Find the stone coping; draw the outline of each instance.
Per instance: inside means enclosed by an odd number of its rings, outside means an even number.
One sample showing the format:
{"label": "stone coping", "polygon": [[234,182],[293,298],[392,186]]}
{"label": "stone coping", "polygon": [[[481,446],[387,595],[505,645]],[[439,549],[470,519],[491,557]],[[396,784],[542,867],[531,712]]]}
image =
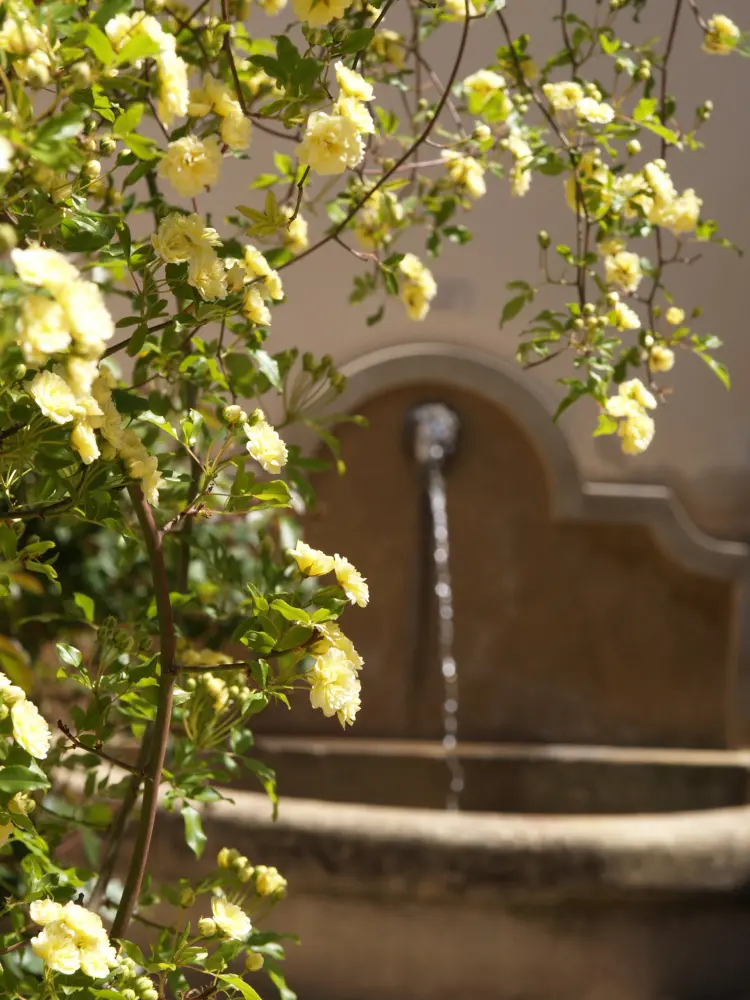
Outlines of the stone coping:
{"label": "stone coping", "polygon": [[207,808],[207,817],[227,843],[252,845],[248,853],[287,870],[305,889],[331,892],[382,893],[424,897],[458,893],[484,897],[511,894],[547,893],[589,897],[596,894],[743,893],[750,884],[750,806],[691,813],[610,817],[497,815],[333,803],[301,799],[283,799],[276,823],[264,794],[232,791],[233,804],[221,801]]}

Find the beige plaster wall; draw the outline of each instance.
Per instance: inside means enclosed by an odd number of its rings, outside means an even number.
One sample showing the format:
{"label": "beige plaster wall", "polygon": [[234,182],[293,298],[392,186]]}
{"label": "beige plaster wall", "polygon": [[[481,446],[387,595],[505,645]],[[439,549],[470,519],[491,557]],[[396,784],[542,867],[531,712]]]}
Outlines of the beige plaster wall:
{"label": "beige plaster wall", "polygon": [[[533,281],[536,273],[536,231],[544,226],[559,243],[571,241],[573,220],[562,199],[559,178],[535,177],[531,193],[524,199],[511,199],[506,181],[490,181],[490,192],[467,220],[475,239],[467,248],[449,248],[432,266],[443,290],[426,322],[410,323],[397,302],[390,303],[384,322],[368,329],[364,320],[374,306],[350,307],[345,300],[360,264],[338,246],[332,245],[284,272],[288,303],[275,312],[270,349],[298,344],[317,353],[329,352],[342,364],[378,347],[418,340],[444,341],[474,346],[501,358],[512,360],[521,326],[518,320],[499,331],[497,319],[506,296],[502,285],[519,276]],[[662,481],[674,486],[693,517],[707,530],[727,536],[745,536],[750,529],[750,379],[745,327],[748,261],[715,247],[705,247],[705,257],[691,268],[677,269],[674,287],[678,302],[686,308],[704,305],[704,329],[722,337],[727,344],[722,356],[732,372],[734,388],[729,394],[698,359],[685,355],[670,380],[675,390],[673,401],[659,411],[656,438],[648,452],[637,460],[620,455],[615,441],[590,437],[595,417],[593,404],[584,401],[565,416],[561,424],[585,478],[605,480]],[[686,8],[679,31],[670,89],[681,97],[688,121],[695,106],[710,96],[716,109],[704,133],[707,149],[674,157],[673,172],[679,185],[695,187],[704,200],[704,215],[721,220],[725,234],[739,244],[746,243],[750,219],[750,202],[746,196],[749,128],[750,65],[742,58],[710,57],[701,52],[698,29]],[[253,164],[227,164],[219,190],[200,200],[201,210],[228,211],[239,202],[261,205],[262,193],[246,191],[249,180],[268,165],[269,147],[256,129]],[[514,30],[527,31],[539,40],[537,50],[543,57],[556,45],[555,4],[547,0],[517,0],[508,4],[507,15]],[[466,73],[489,60],[501,41],[499,25],[494,21],[476,23],[465,60]],[[553,412],[560,392],[555,379],[573,373],[565,357],[528,373]],[[652,2],[640,31],[644,36],[663,33],[672,3]],[[457,25],[439,32],[438,50],[430,52],[436,66],[447,66],[459,37]],[[742,24],[749,21],[746,0],[726,0],[721,9]],[[325,218],[310,219],[312,235],[325,229]],[[277,18],[271,30],[283,30],[283,17]]]}

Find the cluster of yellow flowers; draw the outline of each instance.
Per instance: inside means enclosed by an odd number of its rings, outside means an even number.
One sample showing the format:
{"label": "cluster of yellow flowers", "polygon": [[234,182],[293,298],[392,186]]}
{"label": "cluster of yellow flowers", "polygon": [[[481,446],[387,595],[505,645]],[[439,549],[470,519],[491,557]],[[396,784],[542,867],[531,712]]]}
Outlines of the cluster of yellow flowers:
{"label": "cluster of yellow flowers", "polygon": [[[156,18],[142,11],[137,11],[131,15],[119,12],[105,24],[105,31],[115,51],[120,53],[129,42],[138,37],[147,37],[158,49],[155,60],[157,66],[159,86],[157,110],[160,118],[165,125],[170,125],[176,117],[182,117],[187,114],[189,96],[188,67],[184,60],[176,54],[176,40],[174,36],[166,32]],[[133,61],[135,68],[141,68],[141,59]]]}
{"label": "cluster of yellow flowers", "polygon": [[190,91],[188,113],[190,117],[202,118],[213,112],[221,119],[220,130],[221,139],[231,150],[243,150],[249,146],[251,134],[251,122],[244,114],[238,101],[224,83],[207,74],[203,78],[202,87]]}
{"label": "cluster of yellow flowers", "polygon": [[408,252],[399,263],[399,270],[406,276],[406,281],[401,284],[400,297],[406,308],[408,317],[416,322],[424,319],[429,311],[431,301],[437,293],[437,285],[431,272],[420,260],[417,256]]}
{"label": "cluster of yellow flowers", "polygon": [[638,378],[620,384],[618,395],[606,400],[605,409],[608,415],[618,420],[618,433],[622,440],[622,449],[624,453],[634,455],[639,454],[646,450],[653,439],[655,428],[654,420],[647,414],[646,410],[655,408],[657,404],[654,396],[642,383]]}
{"label": "cluster of yellow flowers", "polygon": [[730,53],[736,48],[741,36],[740,29],[732,20],[724,15],[716,14],[707,22],[707,30],[704,37],[703,48],[707,53],[725,55]]}
{"label": "cluster of yellow flowers", "polygon": [[483,196],[486,192],[486,186],[484,178],[485,169],[474,157],[461,154],[454,150],[443,150],[440,157],[445,161],[449,177],[457,187],[465,189],[472,198],[477,199]]}
{"label": "cluster of yellow flowers", "polygon": [[35,759],[43,759],[47,756],[51,741],[51,732],[49,726],[33,703],[27,700],[25,692],[19,687],[13,684],[5,674],[0,673],[0,718],[7,718],[10,713],[14,741]]}
{"label": "cluster of yellow flowers", "polygon": [[304,138],[297,148],[297,154],[299,161],[321,175],[341,174],[348,168],[357,167],[364,154],[364,143],[361,136],[375,132],[374,122],[364,103],[374,99],[373,87],[358,73],[337,62],[335,68],[340,93],[330,113],[322,111],[313,112],[308,118]]}
{"label": "cluster of yellow flowers", "polygon": [[281,875],[276,867],[261,865],[252,866],[247,857],[240,854],[236,849],[225,847],[219,850],[217,857],[217,866],[222,869],[232,869],[236,875],[240,883],[245,884],[252,880],[255,891],[260,897],[274,897],[279,898],[284,895],[288,884],[286,879]]}
{"label": "cluster of yellow flowers", "polygon": [[592,82],[582,85],[574,81],[564,81],[556,83],[547,83],[542,88],[545,95],[556,112],[572,111],[580,121],[584,121],[593,124],[607,124],[613,120],[615,112],[611,105],[602,101],[602,94]]}
{"label": "cluster of yellow flowers", "polygon": [[50,899],[34,900],[30,906],[30,915],[32,920],[43,927],[42,932],[31,940],[32,951],[52,970],[70,976],[79,971],[92,978],[100,979],[106,977],[118,963],[116,953],[98,915],[75,903],[69,902],[63,905]]}
{"label": "cluster of yellow flowers", "polygon": [[[158,469],[158,459],[154,456],[150,456],[137,433],[133,429],[124,429],[121,416],[117,410],[112,397],[112,390],[115,386],[114,378],[108,369],[102,368],[92,388],[93,395],[100,408],[100,416],[96,417],[93,426],[99,429],[106,442],[101,453],[104,458],[114,458],[116,454],[124,461],[129,475],[139,481],[147,501],[151,506],[157,506],[159,501],[159,490],[163,483],[163,479]],[[94,440],[93,449],[97,448]]]}
{"label": "cluster of yellow flowers", "polygon": [[[306,678],[311,686],[310,699],[312,707],[321,710],[326,717],[337,716],[342,726],[353,723],[361,703],[360,695],[361,689],[358,673],[364,662],[352,643],[335,622],[316,625],[320,637],[311,648],[314,659]],[[339,555],[330,556],[299,539],[294,549],[288,550],[300,571],[308,576],[321,576],[333,571],[339,584],[351,602],[363,607],[369,602],[369,590],[363,577],[349,561]]]}
{"label": "cluster of yellow flowers", "polygon": [[617,285],[627,293],[631,293],[636,291],[642,279],[643,275],[640,258],[636,253],[621,250],[613,255],[604,256],[605,275],[607,283]]}
{"label": "cluster of yellow flowers", "polygon": [[214,134],[201,139],[193,135],[188,135],[168,143],[166,152],[160,161],[157,170],[158,174],[170,183],[178,195],[190,198],[194,197],[217,182],[219,177],[222,156],[218,138]]}
{"label": "cluster of yellow flowers", "polygon": [[369,197],[357,215],[355,221],[355,234],[359,243],[364,249],[371,250],[388,245],[391,241],[391,230],[404,219],[404,209],[393,192],[380,188]]}
{"label": "cluster of yellow flowers", "polygon": [[207,302],[225,298],[230,293],[245,290],[242,309],[247,318],[260,325],[270,325],[271,314],[264,300],[264,293],[273,301],[280,301],[284,295],[282,282],[278,272],[271,268],[263,254],[252,245],[245,246],[243,259],[219,258],[216,248],[222,246],[217,230],[207,226],[199,214],[182,215],[178,213],[171,213],[162,219],[151,241],[156,253],[167,263],[188,263],[187,281]]}
{"label": "cluster of yellow flowers", "polygon": [[30,22],[28,10],[20,5],[6,4],[6,15],[0,30],[0,50],[13,59],[13,68],[18,77],[36,88],[47,86],[50,81],[54,57],[54,49],[51,44],[47,24],[38,26]]}

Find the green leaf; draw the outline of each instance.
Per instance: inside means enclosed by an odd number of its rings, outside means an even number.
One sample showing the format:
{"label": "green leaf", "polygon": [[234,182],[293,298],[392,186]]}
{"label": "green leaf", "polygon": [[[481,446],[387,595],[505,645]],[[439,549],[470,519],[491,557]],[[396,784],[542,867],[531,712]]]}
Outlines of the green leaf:
{"label": "green leaf", "polygon": [[719,379],[726,388],[730,389],[731,385],[729,373],[725,365],[706,353],[696,350],[694,353],[703,360]]}
{"label": "green leaf", "polygon": [[50,782],[40,769],[18,765],[0,767],[0,791],[11,795],[21,791],[43,789],[50,787]]}
{"label": "green leaf", "polygon": [[75,592],[73,598],[75,605],[80,608],[86,621],[91,624],[94,620],[95,604],[93,599],[89,596],[79,592]]}
{"label": "green leaf", "polygon": [[185,827],[185,838],[186,842],[197,858],[201,858],[207,839],[203,829],[200,815],[194,807],[189,805],[185,805],[182,810],[182,815]]}
{"label": "green leaf", "polygon": [[84,43],[104,66],[110,66],[113,62],[115,58],[115,53],[107,36],[96,23],[88,23],[83,25],[82,38]]}
{"label": "green leaf", "polygon": [[245,494],[253,497],[267,505],[272,506],[287,507],[291,502],[291,496],[287,484],[282,480],[272,480],[254,484]]}
{"label": "green leaf", "polygon": [[273,387],[281,392],[282,386],[278,362],[274,359],[266,352],[262,350],[257,350],[254,354],[259,370],[264,374]]}
{"label": "green leaf", "polygon": [[125,11],[131,7],[131,0],[105,0],[97,5],[96,12],[93,16],[93,21],[102,28],[111,19],[121,12]]}
{"label": "green leaf", "polygon": [[156,145],[153,139],[133,132],[130,132],[122,137],[124,143],[134,154],[138,158],[145,161],[150,161],[156,159],[158,152]]}
{"label": "green leaf", "polygon": [[8,524],[0,524],[0,551],[3,557],[7,561],[11,561],[16,558],[17,548],[17,537],[15,532]]}
{"label": "green leaf", "polygon": [[606,413],[600,413],[597,426],[593,433],[594,437],[605,435],[609,435],[615,433],[617,430],[617,420]]}
{"label": "green leaf", "polygon": [[217,979],[224,982],[238,990],[246,1000],[262,1000],[258,993],[251,987],[238,975],[231,973],[217,974],[216,975]]}
{"label": "green leaf", "polygon": [[145,106],[143,103],[135,102],[124,112],[116,117],[112,127],[113,134],[121,137],[135,130],[138,126],[142,118]]}
{"label": "green leaf", "polygon": [[339,54],[355,53],[368,47],[375,34],[373,28],[360,28],[349,33],[339,47]]}
{"label": "green leaf", "polygon": [[527,294],[522,294],[510,299],[505,305],[503,309],[499,325],[501,329],[506,322],[518,315],[528,301]]}
{"label": "green leaf", "polygon": [[306,624],[310,623],[310,617],[308,613],[302,609],[296,608],[290,605],[281,599],[277,599],[271,602],[271,608],[277,611],[286,619],[290,621]]}
{"label": "green leaf", "polygon": [[656,98],[650,98],[643,97],[639,101],[634,110],[633,117],[636,122],[641,122],[653,116],[658,106],[658,102]]}
{"label": "green leaf", "polygon": [[80,668],[82,663],[82,654],[77,648],[67,644],[59,642],[56,646],[58,654],[61,660],[68,665],[76,669]]}
{"label": "green leaf", "polygon": [[118,65],[139,60],[151,56],[159,55],[159,45],[147,35],[143,33],[134,36],[124,45],[122,49],[117,55],[116,59]]}

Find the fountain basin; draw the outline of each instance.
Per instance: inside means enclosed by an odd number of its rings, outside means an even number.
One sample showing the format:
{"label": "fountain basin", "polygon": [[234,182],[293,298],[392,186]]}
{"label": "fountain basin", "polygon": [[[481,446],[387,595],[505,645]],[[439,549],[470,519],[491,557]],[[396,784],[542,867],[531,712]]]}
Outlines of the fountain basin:
{"label": "fountain basin", "polygon": [[[745,804],[750,799],[750,752],[595,746],[477,743],[459,743],[459,756],[466,778],[460,806],[468,811],[556,815],[661,813],[712,809]],[[276,769],[281,796],[305,797],[313,788],[317,798],[332,801],[443,809],[449,778],[440,741],[263,735],[256,738],[259,755]]]}
{"label": "fountain basin", "polygon": [[[750,807],[651,816],[537,817],[457,813],[293,799],[282,800],[278,821],[273,823],[267,799],[257,793],[239,792],[209,808],[211,840],[203,860],[197,863],[182,842],[180,817],[164,816],[153,860],[163,878],[209,867],[219,846],[234,845],[256,862],[277,865],[290,881],[290,893],[271,921],[277,930],[300,934],[302,947],[288,946],[287,979],[303,1000],[570,1000],[652,1000],[746,997],[750,976]],[[275,995],[259,975],[253,984],[266,1000]]]}

